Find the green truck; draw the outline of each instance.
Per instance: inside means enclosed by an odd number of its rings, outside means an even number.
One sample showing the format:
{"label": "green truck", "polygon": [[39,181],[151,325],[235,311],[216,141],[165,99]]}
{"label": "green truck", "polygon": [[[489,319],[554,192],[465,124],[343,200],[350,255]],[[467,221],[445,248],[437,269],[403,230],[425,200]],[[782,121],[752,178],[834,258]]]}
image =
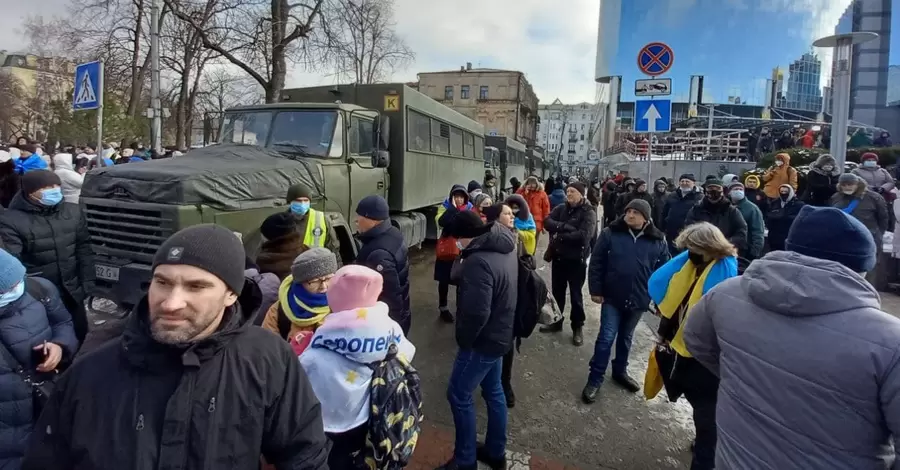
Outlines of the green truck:
{"label": "green truck", "polygon": [[301,182],[313,191],[313,208],[326,212],[340,242],[342,260],[349,263],[357,256],[355,210],[360,199],[373,194],[384,196],[392,211],[392,222],[402,231],[410,247],[438,236],[435,218],[438,205],[444,201],[452,185],[482,179],[484,172],[484,126],[402,84],[344,85],[284,90],[281,103],[241,107],[225,111],[217,144],[192,151],[179,158],[98,168],[86,175],[80,201],[87,219],[95,256],[97,281],[93,296],[109,299],[124,307],[137,303],[149,287],[151,259],[162,242],[174,232],[195,224],[214,223],[230,228],[243,240],[248,256],[253,260],[262,241],[258,230],[265,217],[288,209],[284,197],[289,186]]}

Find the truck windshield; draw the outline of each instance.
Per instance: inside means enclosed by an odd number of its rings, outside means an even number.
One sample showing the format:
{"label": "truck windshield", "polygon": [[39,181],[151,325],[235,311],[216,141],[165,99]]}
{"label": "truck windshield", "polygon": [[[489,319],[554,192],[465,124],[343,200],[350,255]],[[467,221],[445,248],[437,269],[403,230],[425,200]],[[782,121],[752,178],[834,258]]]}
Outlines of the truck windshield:
{"label": "truck windshield", "polygon": [[337,114],[336,110],[305,110],[257,111],[240,111],[225,113],[221,143],[238,143],[270,147],[286,150],[296,149],[313,156],[327,157],[334,136]]}

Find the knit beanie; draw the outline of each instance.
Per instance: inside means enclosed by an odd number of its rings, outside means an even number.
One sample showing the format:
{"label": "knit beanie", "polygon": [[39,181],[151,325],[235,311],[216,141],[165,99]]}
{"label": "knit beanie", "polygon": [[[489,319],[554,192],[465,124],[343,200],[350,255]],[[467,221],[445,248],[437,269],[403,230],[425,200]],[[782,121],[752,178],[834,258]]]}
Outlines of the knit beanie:
{"label": "knit beanie", "polygon": [[337,262],[335,254],[327,249],[319,247],[313,247],[297,256],[292,263],[291,270],[294,282],[298,284],[333,274],[337,271]]}
{"label": "knit beanie", "polygon": [[816,207],[804,205],[791,226],[785,244],[786,250],[817,258],[838,262],[858,273],[871,272],[877,262],[875,241],[870,231],[858,220],[839,209],[831,207]]}
{"label": "knit beanie", "polygon": [[877,154],[873,152],[864,152],[860,158],[860,161],[863,162],[867,160],[873,160],[877,162],[879,158]]}
{"label": "knit beanie", "polygon": [[467,193],[471,193],[476,190],[481,190],[482,188],[481,184],[477,181],[476,180],[472,180],[468,183],[467,188]]}
{"label": "knit beanie", "polygon": [[859,180],[859,177],[852,173],[842,173],[838,179],[838,185],[849,184],[858,184]]}
{"label": "knit beanie", "polygon": [[383,279],[381,274],[367,267],[359,265],[347,265],[338,270],[332,279],[327,292],[327,302],[333,312],[348,311],[361,308],[369,308],[375,306],[383,288]]}
{"label": "knit beanie", "polygon": [[453,217],[448,227],[448,234],[453,237],[463,239],[468,239],[475,238],[487,232],[489,228],[474,211],[461,211]]}
{"label": "knit beanie", "polygon": [[264,220],[260,228],[260,232],[264,236],[266,240],[273,240],[287,236],[297,231],[296,223],[293,216],[288,212],[283,211],[271,215]]}
{"label": "knit beanie", "polygon": [[626,205],[625,212],[629,209],[635,210],[641,214],[647,221],[651,221],[651,209],[650,204],[646,201],[642,199],[634,199]]}
{"label": "knit beanie", "polygon": [[311,199],[311,192],[309,188],[303,184],[299,183],[293,185],[289,187],[286,197],[286,201],[289,203],[299,198],[306,198]]}
{"label": "knit beanie", "polygon": [[153,259],[152,272],[160,265],[188,265],[204,270],[221,279],[231,291],[240,296],[245,281],[244,272],[246,254],[241,241],[232,230],[213,224],[201,224],[182,229],[169,237],[158,249]]}
{"label": "knit beanie", "polygon": [[60,186],[61,182],[60,177],[53,172],[48,170],[31,170],[22,175],[20,181],[22,193],[26,195],[30,195],[43,188],[54,186]]}
{"label": "knit beanie", "polygon": [[725,188],[724,187],[723,181],[719,179],[714,177],[712,178],[707,178],[705,182],[704,183],[704,188],[708,188],[710,186],[717,186]]}
{"label": "knit beanie", "polygon": [[489,194],[483,193],[479,193],[474,199],[473,203],[474,207],[478,208],[482,207],[480,206],[486,201],[484,200],[489,200],[493,202]]}
{"label": "knit beanie", "polygon": [[0,249],[0,294],[6,293],[10,291],[19,283],[25,280],[26,273],[26,269],[19,260],[5,250]]}
{"label": "knit beanie", "polygon": [[575,181],[577,182],[569,183],[567,187],[568,188],[570,187],[575,189],[580,192],[582,196],[586,196],[586,187],[583,183],[579,182]]}
{"label": "knit beanie", "polygon": [[684,173],[686,174],[682,174],[679,178],[679,181],[685,179],[696,182],[696,178],[694,174],[688,173]]}
{"label": "knit beanie", "polygon": [[358,204],[356,211],[357,215],[373,220],[382,221],[389,219],[390,215],[389,207],[387,201],[382,197],[378,195],[369,195],[362,199]]}

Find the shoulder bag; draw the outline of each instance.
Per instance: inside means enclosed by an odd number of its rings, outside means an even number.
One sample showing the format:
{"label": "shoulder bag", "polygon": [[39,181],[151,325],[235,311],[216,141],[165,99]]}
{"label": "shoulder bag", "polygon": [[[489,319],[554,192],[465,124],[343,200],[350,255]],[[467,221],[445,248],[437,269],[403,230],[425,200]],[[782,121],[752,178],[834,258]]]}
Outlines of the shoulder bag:
{"label": "shoulder bag", "polygon": [[0,352],[5,360],[15,372],[32,390],[33,410],[33,417],[37,419],[46,405],[55,387],[55,382],[58,376],[57,372],[44,373],[27,371],[19,361],[14,356],[5,344],[1,344]]}

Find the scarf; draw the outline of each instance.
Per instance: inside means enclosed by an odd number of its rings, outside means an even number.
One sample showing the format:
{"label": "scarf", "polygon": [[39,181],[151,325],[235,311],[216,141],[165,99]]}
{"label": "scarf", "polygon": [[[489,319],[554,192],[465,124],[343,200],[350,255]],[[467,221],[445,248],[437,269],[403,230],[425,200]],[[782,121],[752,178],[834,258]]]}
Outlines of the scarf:
{"label": "scarf", "polygon": [[321,324],[326,316],[331,312],[327,304],[326,294],[317,294],[308,292],[302,285],[293,283],[293,275],[288,275],[282,283],[279,289],[279,304],[286,317],[295,325],[302,327],[307,327]]}
{"label": "scarf", "polygon": [[514,226],[519,238],[522,242],[526,253],[533,256],[536,251],[536,225],[533,216],[529,215],[528,220],[524,221],[517,217],[514,217]]}
{"label": "scarf", "polygon": [[737,276],[737,258],[732,256],[727,257],[708,264],[700,275],[695,284],[694,281],[697,277],[696,266],[688,261],[689,251],[684,251],[664,265],[652,274],[648,282],[648,291],[659,311],[665,318],[670,319],[677,313],[683,302],[687,297],[687,308],[674,338],[670,343],[673,349],[680,355],[684,357],[692,357],[684,344],[683,329],[691,308],[710,290],[721,282],[729,278]]}

